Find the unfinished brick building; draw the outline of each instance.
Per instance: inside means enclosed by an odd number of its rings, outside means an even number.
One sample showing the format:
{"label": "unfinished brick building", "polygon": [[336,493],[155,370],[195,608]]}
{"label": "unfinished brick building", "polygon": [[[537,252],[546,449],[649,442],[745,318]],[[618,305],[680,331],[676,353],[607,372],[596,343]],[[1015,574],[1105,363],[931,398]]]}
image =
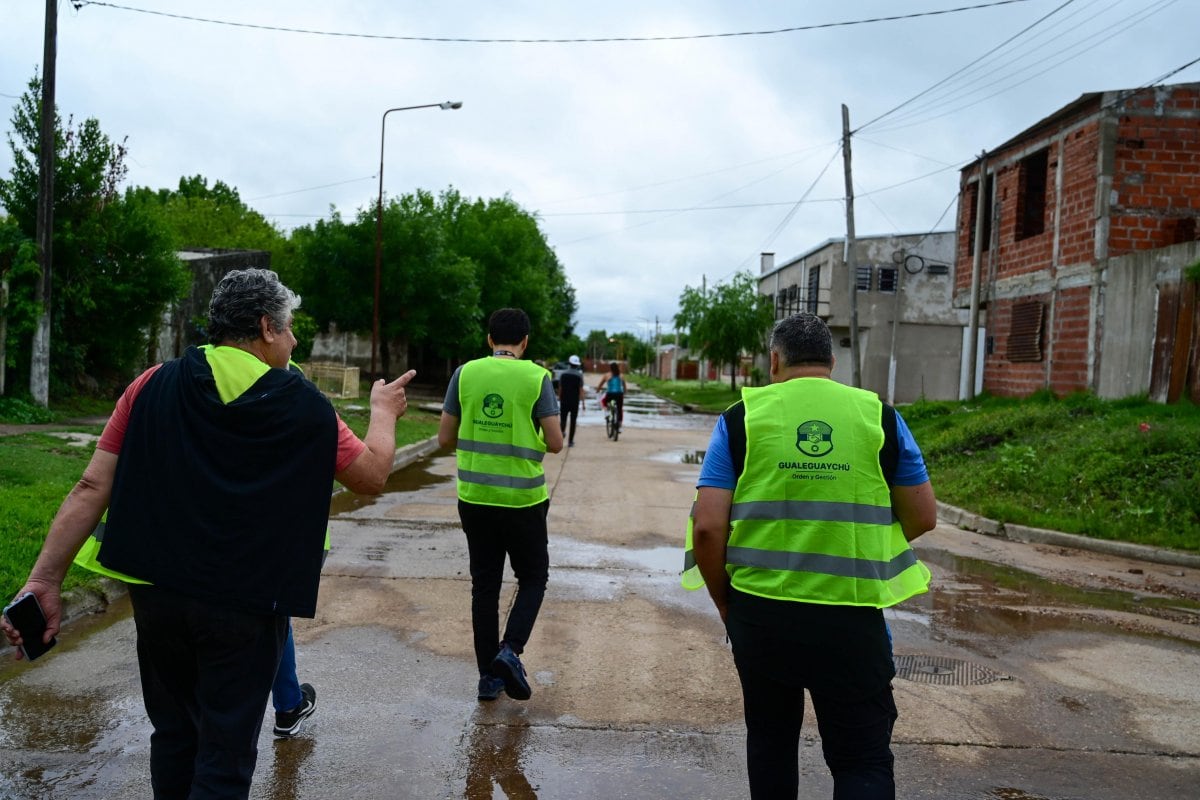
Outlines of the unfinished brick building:
{"label": "unfinished brick building", "polygon": [[981,163],[985,169],[981,259],[975,277],[981,326],[986,328],[983,388],[992,394],[1021,397],[1045,388],[1059,395],[1088,389],[1109,398],[1146,393],[1167,400],[1172,386],[1194,393],[1198,358],[1195,288],[1182,274],[1200,255],[1200,83],[1086,94],[962,169],[957,227],[955,307],[971,307]]}

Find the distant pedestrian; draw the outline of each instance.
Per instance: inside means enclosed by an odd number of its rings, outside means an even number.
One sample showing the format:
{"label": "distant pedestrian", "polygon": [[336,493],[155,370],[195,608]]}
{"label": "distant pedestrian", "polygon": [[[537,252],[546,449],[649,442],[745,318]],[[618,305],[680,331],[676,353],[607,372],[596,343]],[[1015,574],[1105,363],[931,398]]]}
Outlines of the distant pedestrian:
{"label": "distant pedestrian", "polygon": [[[474,650],[480,675],[477,696],[482,702],[496,699],[502,689],[513,699],[527,700],[532,694],[521,658],[540,609],[548,580],[547,517],[549,502],[542,460],[546,452],[558,453],[564,448],[558,406],[548,373],[541,365],[521,359],[529,343],[530,319],[522,309],[508,308],[495,311],[489,319],[487,340],[493,354],[466,363],[453,373],[444,401],[438,437],[441,446],[456,448],[458,509],[467,540],[472,587],[471,606]],[[498,608],[506,556],[517,580],[517,591],[501,637]]]}
{"label": "distant pedestrian", "polygon": [[[584,407],[583,388],[583,376],[581,360],[578,355],[571,355],[568,360],[568,369],[562,371],[559,379],[558,394],[560,409],[560,427],[567,436],[568,447],[573,447],[578,414],[580,409]],[[568,416],[570,424],[568,432]]]}
{"label": "distant pedestrian", "polygon": [[742,389],[742,399],[717,420],[701,471],[682,580],[687,589],[706,585],[728,633],[743,692],[751,799],[794,800],[798,792],[798,750],[806,688],[813,702],[825,759],[834,778],[834,798],[895,798],[891,736],[897,713],[891,685],[895,670],[882,610],[927,590],[931,573],[916,557],[908,542],[936,525],[936,505],[921,453],[899,414],[873,393],[834,383],[831,335],[823,319],[804,312],[777,323],[770,338],[770,386]]}

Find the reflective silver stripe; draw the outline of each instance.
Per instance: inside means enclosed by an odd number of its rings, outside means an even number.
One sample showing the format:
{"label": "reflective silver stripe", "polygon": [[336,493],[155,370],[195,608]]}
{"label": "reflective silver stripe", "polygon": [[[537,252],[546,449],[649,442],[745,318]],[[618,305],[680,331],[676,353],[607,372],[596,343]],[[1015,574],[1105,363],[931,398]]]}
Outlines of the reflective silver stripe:
{"label": "reflective silver stripe", "polygon": [[875,561],[823,554],[763,550],[743,547],[731,547],[727,549],[726,562],[731,565],[794,572],[805,572],[851,578],[886,581],[896,577],[918,561],[914,550],[907,549],[888,561]]}
{"label": "reflective silver stripe", "polygon": [[689,549],[684,552],[684,572],[697,565],[696,564],[693,550]]}
{"label": "reflective silver stripe", "polygon": [[544,453],[536,449],[498,443],[492,443],[460,439],[457,444],[457,449],[465,451],[490,455],[511,456],[526,459],[540,463],[544,458]]}
{"label": "reflective silver stripe", "polygon": [[535,489],[545,485],[545,474],[527,478],[492,474],[459,469],[457,478],[465,482],[496,487],[514,489]]}
{"label": "reflective silver stripe", "polygon": [[871,505],[824,501],[753,501],[734,503],[731,508],[730,521],[745,520],[785,520],[847,522],[867,524],[890,525],[894,518],[891,508]]}

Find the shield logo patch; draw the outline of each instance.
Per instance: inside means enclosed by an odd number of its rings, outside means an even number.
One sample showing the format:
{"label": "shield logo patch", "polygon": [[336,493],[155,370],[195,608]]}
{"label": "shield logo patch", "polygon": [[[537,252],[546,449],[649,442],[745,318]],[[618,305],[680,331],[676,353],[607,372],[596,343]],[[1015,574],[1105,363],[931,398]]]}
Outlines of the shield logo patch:
{"label": "shield logo patch", "polygon": [[492,393],[485,396],[482,402],[482,410],[485,416],[493,419],[502,416],[504,401],[501,395]]}
{"label": "shield logo patch", "polygon": [[820,457],[828,454],[833,449],[832,434],[832,427],[825,422],[813,420],[802,423],[797,429],[797,438],[796,445],[798,450],[807,456],[814,457]]}

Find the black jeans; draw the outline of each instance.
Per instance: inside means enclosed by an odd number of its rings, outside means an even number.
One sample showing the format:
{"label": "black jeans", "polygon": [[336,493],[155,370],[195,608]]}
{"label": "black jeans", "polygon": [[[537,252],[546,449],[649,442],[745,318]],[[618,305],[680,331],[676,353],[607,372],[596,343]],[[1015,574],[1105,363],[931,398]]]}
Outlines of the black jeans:
{"label": "black jeans", "polygon": [[[471,605],[474,649],[480,674],[490,674],[491,663],[503,642],[509,644],[515,653],[521,654],[530,636],[543,600],[548,580],[548,541],[546,521],[549,505],[548,501],[530,507],[516,508],[471,504],[460,500],[458,506],[461,522],[467,538],[472,586],[472,601]],[[517,591],[501,638],[499,631],[499,600],[507,555],[517,582]]]}
{"label": "black jeans", "polygon": [[257,743],[266,706],[287,630],[287,617],[271,614],[248,613],[184,597],[154,586],[129,586],[138,638],[137,648],[145,708],[154,729],[151,738],[151,777],[154,800],[202,800],[210,798],[247,798],[257,758]]}
{"label": "black jeans", "polygon": [[897,713],[889,680],[894,672],[881,611],[877,609],[769,600],[732,590],[730,596],[727,627],[742,687],[747,734],[747,763],[752,800],[795,800],[798,793],[798,751],[804,708],[804,689],[808,689],[817,719],[825,761],[834,779],[834,800],[893,800],[895,796],[891,735]]}
{"label": "black jeans", "polygon": [[[560,427],[567,438],[568,443],[573,443],[575,433],[578,414],[578,403],[571,408],[564,404],[560,409]],[[570,421],[569,435],[567,435],[567,426],[568,416]]]}

